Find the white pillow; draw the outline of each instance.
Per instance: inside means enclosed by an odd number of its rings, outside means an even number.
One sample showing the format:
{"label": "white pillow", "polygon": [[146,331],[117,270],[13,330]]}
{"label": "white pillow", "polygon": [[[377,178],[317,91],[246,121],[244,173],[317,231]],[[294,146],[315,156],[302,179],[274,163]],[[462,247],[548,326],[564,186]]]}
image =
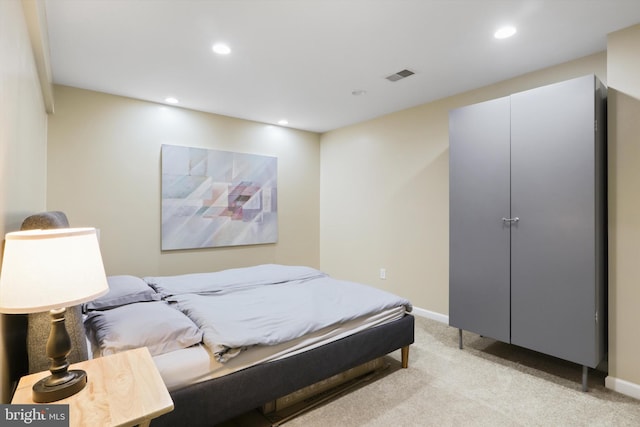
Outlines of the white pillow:
{"label": "white pillow", "polygon": [[126,350],[142,347],[147,347],[153,356],[188,347],[202,341],[202,333],[199,329],[186,315],[162,301],[129,304],[109,310],[90,312],[84,322],[87,335],[98,354],[105,355],[112,354]]}

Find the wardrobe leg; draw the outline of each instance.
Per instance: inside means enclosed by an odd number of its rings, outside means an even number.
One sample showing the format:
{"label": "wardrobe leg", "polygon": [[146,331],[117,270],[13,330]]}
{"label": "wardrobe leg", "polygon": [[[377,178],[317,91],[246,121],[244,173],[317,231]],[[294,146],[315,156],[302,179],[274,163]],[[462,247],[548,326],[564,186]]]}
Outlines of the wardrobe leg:
{"label": "wardrobe leg", "polygon": [[588,366],[584,365],[583,364],[582,375],[582,390],[583,392],[587,392],[588,390]]}
{"label": "wardrobe leg", "polygon": [[459,349],[463,349],[463,344],[462,329],[459,329]]}

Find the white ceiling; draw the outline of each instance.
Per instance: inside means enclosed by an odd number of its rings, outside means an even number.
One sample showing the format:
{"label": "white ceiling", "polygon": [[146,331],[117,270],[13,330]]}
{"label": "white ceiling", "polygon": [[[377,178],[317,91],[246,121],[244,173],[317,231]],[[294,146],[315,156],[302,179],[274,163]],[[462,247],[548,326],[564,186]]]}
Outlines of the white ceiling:
{"label": "white ceiling", "polygon": [[[640,0],[45,0],[54,83],[163,103],[167,95],[178,98],[182,107],[268,123],[286,118],[292,128],[323,132],[507,79],[521,74],[605,50],[607,34],[640,22]],[[494,30],[507,23],[518,28],[516,36],[505,40],[493,39]],[[417,74],[392,84],[384,77],[406,68]],[[215,42],[226,42],[232,49],[231,55],[217,56],[210,49]],[[353,96],[355,90],[366,90],[366,95]]]}

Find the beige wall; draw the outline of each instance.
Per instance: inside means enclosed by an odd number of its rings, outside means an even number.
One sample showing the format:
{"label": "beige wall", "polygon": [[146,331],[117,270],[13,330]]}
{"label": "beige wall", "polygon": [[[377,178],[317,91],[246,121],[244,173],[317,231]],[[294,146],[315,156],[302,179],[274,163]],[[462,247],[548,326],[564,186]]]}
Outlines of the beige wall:
{"label": "beige wall", "polygon": [[[448,313],[448,153],[448,113],[450,109],[582,75],[594,73],[606,82],[606,54],[601,53],[496,84],[327,133],[322,136],[321,155],[321,267],[330,274],[371,284],[406,296],[418,307],[446,317]],[[379,279],[379,268],[387,268],[387,280]]]}
{"label": "beige wall", "polygon": [[[318,134],[236,119],[62,86],[54,86],[56,113],[49,118],[48,165],[48,209],[66,211],[72,226],[93,226],[99,228],[104,261],[107,274],[162,275],[207,271],[264,263],[302,264],[319,267],[319,170],[320,150]],[[161,252],[161,230],[160,153],[162,144],[189,146],[274,156],[278,158],[278,198],[279,238],[276,244]]]}
{"label": "beige wall", "polygon": [[[20,0],[1,0],[0,5],[0,231],[1,235],[18,229],[24,217],[46,208],[46,134],[47,120],[39,83]],[[0,341],[0,402],[7,403],[10,398],[10,384],[7,353],[13,348],[11,331],[14,317],[0,316],[0,330],[2,334]]]}
{"label": "beige wall", "polygon": [[606,386],[633,395],[640,399],[640,342],[638,329],[640,325],[640,127],[640,24],[630,28],[608,35],[608,49],[609,99],[608,103],[609,143],[609,375]]}

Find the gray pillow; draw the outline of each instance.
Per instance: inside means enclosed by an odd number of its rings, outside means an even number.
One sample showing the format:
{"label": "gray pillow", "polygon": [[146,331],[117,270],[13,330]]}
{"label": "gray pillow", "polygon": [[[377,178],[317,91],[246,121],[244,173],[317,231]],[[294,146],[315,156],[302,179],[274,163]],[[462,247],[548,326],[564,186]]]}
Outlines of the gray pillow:
{"label": "gray pillow", "polygon": [[94,351],[102,356],[140,347],[147,347],[152,355],[157,355],[191,346],[202,341],[202,333],[196,325],[186,315],[162,301],[130,304],[109,310],[90,312],[84,322],[87,335],[92,344]]}
{"label": "gray pillow", "polygon": [[140,302],[159,301],[162,297],[142,279],[131,275],[118,275],[107,277],[109,288],[108,293],[90,302],[84,304],[84,312],[95,310],[106,310],[125,305]]}

